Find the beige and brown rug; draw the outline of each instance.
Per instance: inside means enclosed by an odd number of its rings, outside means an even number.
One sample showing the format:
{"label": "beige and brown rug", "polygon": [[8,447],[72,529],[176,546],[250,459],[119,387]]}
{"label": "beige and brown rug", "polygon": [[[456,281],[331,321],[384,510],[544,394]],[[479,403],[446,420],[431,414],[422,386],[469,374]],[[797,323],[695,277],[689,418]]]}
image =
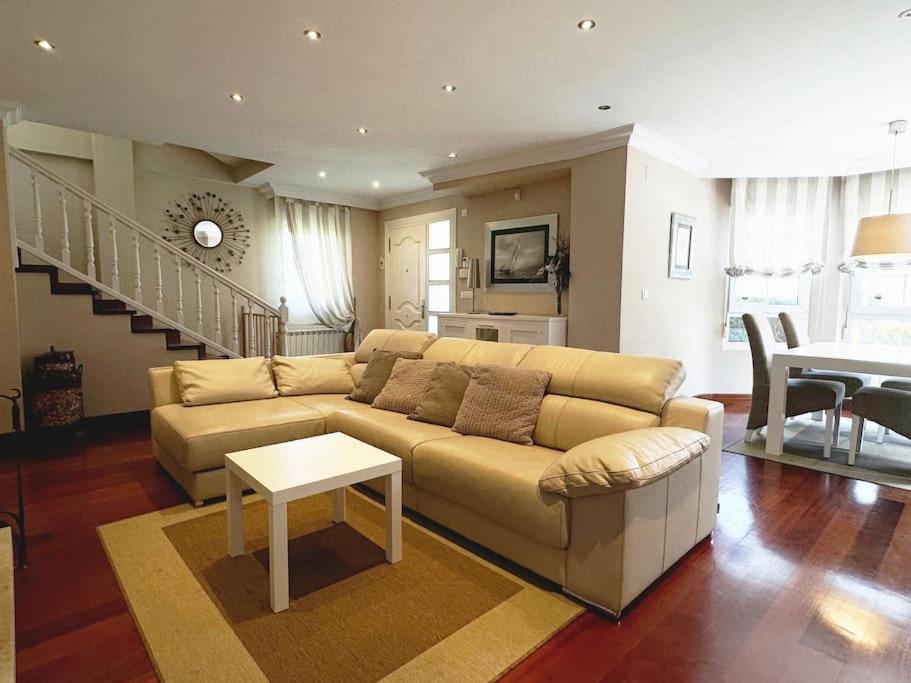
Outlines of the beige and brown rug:
{"label": "beige and brown rug", "polygon": [[833,447],[830,460],[823,459],[824,422],[812,421],[807,415],[788,420],[785,429],[784,451],[779,457],[765,453],[766,443],[764,431],[751,442],[741,440],[724,449],[727,451],[884,485],[911,490],[911,441],[899,435],[891,434],[886,436],[883,444],[876,443],[877,426],[869,423],[861,451],[856,457],[854,465],[847,465],[851,420],[843,418],[837,447]]}
{"label": "beige and brown rug", "polygon": [[402,561],[392,566],[384,561],[384,508],[349,490],[347,524],[333,525],[329,494],[304,499],[289,505],[290,610],[274,615],[269,606],[266,504],[251,495],[245,504],[246,556],[228,558],[224,503],[200,509],[181,506],[99,527],[99,532],[122,589],[160,677],[165,680],[375,681],[380,680],[490,680],[505,672],[583,611],[576,603],[525,582],[406,519]]}

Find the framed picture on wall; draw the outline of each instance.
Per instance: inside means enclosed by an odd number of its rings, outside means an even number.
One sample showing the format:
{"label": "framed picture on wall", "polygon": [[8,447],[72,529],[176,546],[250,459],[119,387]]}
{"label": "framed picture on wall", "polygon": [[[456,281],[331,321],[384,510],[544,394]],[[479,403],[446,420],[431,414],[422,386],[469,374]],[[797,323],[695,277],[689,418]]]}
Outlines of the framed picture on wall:
{"label": "framed picture on wall", "polygon": [[551,276],[542,269],[555,249],[558,225],[558,214],[548,214],[524,218],[486,223],[485,244],[485,261],[486,283],[488,289],[505,292],[534,292],[549,291],[552,287]]}
{"label": "framed picture on wall", "polygon": [[670,242],[669,250],[668,277],[676,279],[691,279],[694,274],[694,243],[695,219],[687,215],[674,212],[671,217]]}

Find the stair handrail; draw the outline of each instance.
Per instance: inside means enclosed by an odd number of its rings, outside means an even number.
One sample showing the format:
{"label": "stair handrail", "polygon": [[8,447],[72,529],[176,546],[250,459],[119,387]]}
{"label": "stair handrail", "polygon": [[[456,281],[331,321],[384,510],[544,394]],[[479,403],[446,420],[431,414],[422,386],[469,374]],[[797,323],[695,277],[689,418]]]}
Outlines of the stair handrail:
{"label": "stair handrail", "polygon": [[193,267],[217,280],[280,319],[283,317],[283,312],[268,303],[263,299],[180,249],[139,223],[80,187],[54,173],[17,148],[9,147],[9,153],[12,157],[100,209],[109,216],[113,217],[130,228],[140,233],[153,242],[171,253],[192,264]]}

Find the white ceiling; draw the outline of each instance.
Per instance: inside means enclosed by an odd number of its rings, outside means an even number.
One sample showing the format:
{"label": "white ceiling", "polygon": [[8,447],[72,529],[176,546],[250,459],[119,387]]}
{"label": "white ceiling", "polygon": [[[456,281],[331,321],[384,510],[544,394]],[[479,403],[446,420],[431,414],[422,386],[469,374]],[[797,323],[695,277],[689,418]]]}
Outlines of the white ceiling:
{"label": "white ceiling", "polygon": [[[452,164],[446,153],[457,150],[459,163],[551,145],[635,122],[706,163],[701,173],[712,176],[830,174],[889,166],[892,149],[885,127],[892,118],[911,118],[911,19],[896,18],[911,0],[520,0],[196,0],[192,2],[133,0],[3,0],[0,24],[0,99],[22,103],[28,119],[150,142],[167,142],[275,164],[254,179],[380,199],[430,188],[419,172]],[[580,33],[575,24],[586,16],[599,22],[595,31]],[[58,49],[49,54],[32,45],[35,38],[48,38]],[[305,27],[322,31],[323,39],[314,43],[301,37]],[[911,165],[911,136],[901,141],[901,156]],[[235,90],[247,98],[239,106],[227,97]],[[440,91],[444,82],[458,85],[451,96]],[[608,113],[596,110],[602,102],[614,106]],[[370,130],[366,137],[353,132],[362,125]]]}

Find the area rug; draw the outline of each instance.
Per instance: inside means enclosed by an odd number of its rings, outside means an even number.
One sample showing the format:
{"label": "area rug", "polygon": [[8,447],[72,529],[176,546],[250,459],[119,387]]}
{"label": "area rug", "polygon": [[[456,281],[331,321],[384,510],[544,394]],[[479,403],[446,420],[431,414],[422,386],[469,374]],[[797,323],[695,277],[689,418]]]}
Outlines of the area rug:
{"label": "area rug", "polygon": [[724,449],[727,451],[893,487],[911,490],[911,441],[899,435],[887,435],[883,444],[876,444],[877,425],[869,425],[861,451],[856,457],[854,466],[847,464],[851,420],[843,418],[837,447],[833,447],[830,461],[823,458],[824,422],[813,421],[807,416],[788,420],[785,429],[784,451],[779,457],[765,453],[766,444],[765,431],[750,442],[742,440]]}
{"label": "area rug", "polygon": [[408,520],[403,521],[403,560],[393,566],[384,561],[384,509],[373,501],[349,489],[347,523],[333,525],[330,494],[307,498],[288,505],[290,609],[274,615],[269,606],[266,504],[253,495],[245,499],[245,556],[228,558],[225,503],[198,509],[185,505],[98,527],[101,539],[158,674],[164,680],[221,681],[225,680],[320,681],[433,680],[486,681],[499,677],[584,610],[562,596],[530,584]]}

